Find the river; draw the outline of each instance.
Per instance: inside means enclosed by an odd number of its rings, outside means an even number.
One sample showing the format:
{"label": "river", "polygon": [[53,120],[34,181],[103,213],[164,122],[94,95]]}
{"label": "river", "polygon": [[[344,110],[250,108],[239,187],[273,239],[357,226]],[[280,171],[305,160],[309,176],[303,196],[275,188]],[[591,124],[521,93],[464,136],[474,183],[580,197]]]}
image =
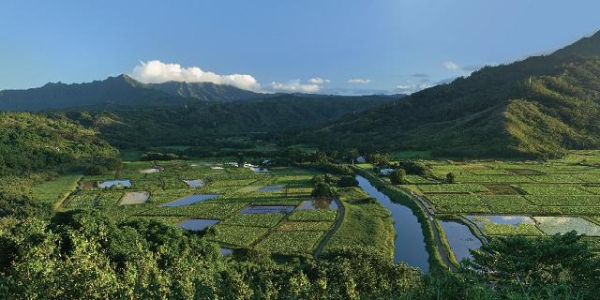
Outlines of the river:
{"label": "river", "polygon": [[367,179],[361,176],[357,175],[356,179],[358,180],[360,188],[370,196],[378,200],[385,208],[389,210],[395,223],[394,226],[396,234],[394,257],[394,262],[403,262],[410,266],[419,268],[424,272],[428,271],[429,267],[428,259],[429,255],[427,251],[423,233],[417,218],[413,213],[411,209],[403,205],[391,201],[389,197],[376,189]]}

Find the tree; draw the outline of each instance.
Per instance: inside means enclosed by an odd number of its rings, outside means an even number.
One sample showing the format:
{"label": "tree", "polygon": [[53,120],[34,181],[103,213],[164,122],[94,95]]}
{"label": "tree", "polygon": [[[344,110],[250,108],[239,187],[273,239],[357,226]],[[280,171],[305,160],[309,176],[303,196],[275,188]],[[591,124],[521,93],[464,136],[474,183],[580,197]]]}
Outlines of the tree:
{"label": "tree", "polygon": [[358,182],[353,176],[343,176],[338,180],[337,185],[340,187],[353,187],[358,186],[359,183]]}
{"label": "tree", "polygon": [[239,168],[240,168],[244,167],[245,161],[245,160],[244,156],[242,152],[239,152],[237,155],[237,163]]}
{"label": "tree", "polygon": [[328,198],[332,196],[332,192],[331,188],[329,184],[325,182],[319,182],[314,185],[313,191],[311,192],[311,196],[318,198],[324,198],[322,197]]}
{"label": "tree", "polygon": [[596,299],[598,290],[600,286],[600,259],[590,249],[589,245],[574,230],[563,235],[541,236],[535,238],[520,236],[513,236],[493,239],[478,250],[472,251],[474,262],[468,262],[462,270],[474,280],[483,279],[485,284],[493,285],[500,291],[508,295],[517,295],[524,292],[527,298],[536,298],[542,295],[555,295],[549,298],[559,298]]}
{"label": "tree", "polygon": [[406,173],[404,169],[396,169],[398,170],[394,170],[390,175],[390,180],[392,184],[404,184],[406,181]]}
{"label": "tree", "polygon": [[446,175],[446,182],[450,184],[454,184],[456,180],[456,177],[454,173],[450,172]]}

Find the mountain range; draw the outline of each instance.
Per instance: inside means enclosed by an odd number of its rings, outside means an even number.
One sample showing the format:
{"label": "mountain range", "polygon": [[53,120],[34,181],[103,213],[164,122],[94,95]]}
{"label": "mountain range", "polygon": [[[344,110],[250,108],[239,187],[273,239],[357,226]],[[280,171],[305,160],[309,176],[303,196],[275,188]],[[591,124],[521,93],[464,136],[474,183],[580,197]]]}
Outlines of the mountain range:
{"label": "mountain range", "polygon": [[567,149],[587,149],[600,147],[600,32],[548,55],[531,57],[511,64],[492,67],[485,67],[466,78],[459,78],[448,84],[443,84],[412,94],[401,101],[388,103],[355,116],[346,116],[309,131],[302,131],[297,134],[296,142],[317,141],[321,147],[364,147],[381,150],[432,150],[439,155],[454,156],[555,157],[563,155]]}
{"label": "mountain range", "polygon": [[81,84],[50,83],[38,88],[0,91],[0,110],[19,111],[63,110],[68,118],[99,130],[114,144],[130,147],[138,143],[128,137],[137,136],[138,141],[182,144],[189,143],[188,130],[197,137],[209,133],[219,136],[252,132],[287,132],[280,142],[287,145],[295,143],[310,144],[325,148],[343,149],[354,148],[371,151],[430,150],[439,155],[458,157],[518,157],[541,158],[559,157],[569,149],[600,149],[600,32],[548,55],[536,56],[509,64],[483,68],[466,77],[432,87],[403,98],[399,96],[353,97],[293,94],[262,94],[227,86],[204,83],[169,82],[160,84],[143,84],[126,75]]}
{"label": "mountain range", "polygon": [[207,101],[226,102],[242,100],[262,99],[272,97],[273,95],[252,92],[227,85],[219,85],[206,82],[198,83],[176,82],[168,82],[157,84],[144,84],[126,75],[122,75],[115,77],[110,77],[105,80],[78,84],[49,83],[41,87],[24,90],[6,90],[0,91],[0,111],[32,111],[68,109],[98,105],[111,104],[133,106],[162,105],[182,105],[187,103]]}

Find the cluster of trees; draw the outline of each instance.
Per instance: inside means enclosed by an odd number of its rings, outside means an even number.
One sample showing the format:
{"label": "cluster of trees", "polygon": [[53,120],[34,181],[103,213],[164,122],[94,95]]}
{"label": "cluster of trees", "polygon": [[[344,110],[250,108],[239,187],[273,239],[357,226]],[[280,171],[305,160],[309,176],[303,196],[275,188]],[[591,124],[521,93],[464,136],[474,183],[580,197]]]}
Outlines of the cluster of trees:
{"label": "cluster of trees", "polygon": [[180,154],[171,152],[160,152],[153,151],[149,152],[144,152],[141,157],[141,160],[148,161],[165,161],[176,160],[185,159],[186,157]]}

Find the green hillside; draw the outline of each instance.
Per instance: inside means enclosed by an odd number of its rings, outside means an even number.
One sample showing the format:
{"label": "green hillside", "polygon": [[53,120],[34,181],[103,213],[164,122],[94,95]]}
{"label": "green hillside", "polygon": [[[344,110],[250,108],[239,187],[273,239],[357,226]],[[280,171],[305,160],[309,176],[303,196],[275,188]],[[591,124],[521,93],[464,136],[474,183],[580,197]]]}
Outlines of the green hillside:
{"label": "green hillside", "polygon": [[0,153],[0,175],[16,175],[27,174],[32,171],[37,171],[49,169],[55,169],[59,166],[63,168],[82,167],[101,164],[112,164],[118,157],[118,151],[110,146],[105,141],[98,137],[95,131],[87,129],[64,118],[56,117],[48,117],[26,113],[0,113]]}
{"label": "green hillside", "polygon": [[434,150],[437,154],[453,156],[489,156],[550,157],[561,156],[568,149],[599,148],[600,121],[598,117],[598,106],[600,102],[600,58],[591,54],[600,52],[600,34],[595,34],[551,55],[533,57],[507,65],[483,68],[466,78],[459,78],[449,84],[440,85],[414,94],[403,100],[375,108],[356,116],[348,116],[332,122],[320,129],[303,132],[297,135],[296,142],[321,141],[320,147],[353,147],[372,150],[393,149]]}
{"label": "green hillside", "polygon": [[[81,111],[71,111],[63,114],[85,126],[94,128],[101,132],[103,137],[119,148],[139,148],[145,146],[185,145],[215,144],[217,140],[233,136],[260,134],[267,137],[276,136],[268,133],[280,133],[286,130],[310,126],[340,117],[345,114],[356,115],[367,109],[393,101],[398,98],[381,96],[341,97],[342,96],[279,95],[269,99],[250,101],[242,101],[222,103],[211,103],[203,102],[182,106],[154,106],[134,107],[110,105],[94,107]],[[277,140],[286,139],[278,136]]]}

